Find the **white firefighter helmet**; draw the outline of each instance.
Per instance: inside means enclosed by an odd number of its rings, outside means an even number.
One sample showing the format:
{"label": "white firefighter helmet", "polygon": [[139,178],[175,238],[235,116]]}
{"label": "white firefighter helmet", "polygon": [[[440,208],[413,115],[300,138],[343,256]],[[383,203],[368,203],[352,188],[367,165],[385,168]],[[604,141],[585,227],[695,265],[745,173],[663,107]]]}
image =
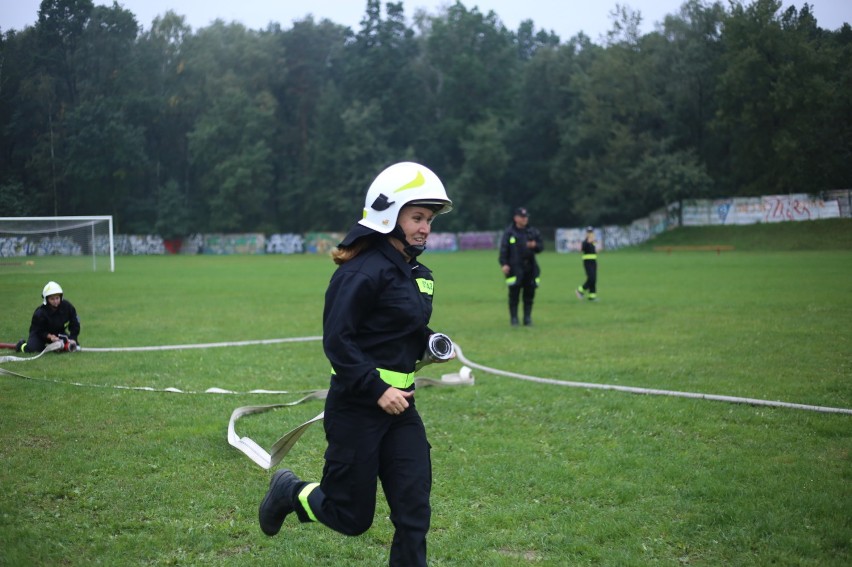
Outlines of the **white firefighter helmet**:
{"label": "white firefighter helmet", "polygon": [[395,228],[399,211],[406,205],[416,204],[441,206],[436,210],[437,214],[449,212],[452,208],[452,204],[442,183],[435,173],[423,165],[411,162],[401,162],[390,166],[381,172],[372,183],[367,192],[362,217],[358,224],[383,234],[388,234]]}
{"label": "white firefighter helmet", "polygon": [[56,294],[63,295],[63,291],[60,285],[53,281],[49,281],[44,287],[42,293],[43,305],[47,305],[47,297]]}

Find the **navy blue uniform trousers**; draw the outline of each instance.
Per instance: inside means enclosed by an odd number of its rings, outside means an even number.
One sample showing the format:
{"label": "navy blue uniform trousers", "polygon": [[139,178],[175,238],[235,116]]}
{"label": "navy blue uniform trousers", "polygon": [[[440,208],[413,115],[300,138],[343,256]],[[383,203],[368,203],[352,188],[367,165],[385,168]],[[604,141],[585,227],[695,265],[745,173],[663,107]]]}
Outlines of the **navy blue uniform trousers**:
{"label": "navy blue uniform trousers", "polygon": [[371,526],[375,512],[377,491],[377,478],[381,480],[383,490],[390,509],[390,517],[395,529],[388,565],[412,567],[426,566],[426,535],[429,529],[431,512],[429,499],[432,485],[430,448],[422,420],[411,397],[409,407],[399,416],[387,414],[378,405],[370,406],[337,399],[337,393],[332,389],[326,402],[324,425],[328,445],[322,479],[319,487],[309,494],[308,503],[317,520],[330,528],[347,535],[361,535]]}
{"label": "navy blue uniform trousers", "polygon": [[584,268],[587,278],[582,287],[584,289],[592,293],[596,293],[597,265],[596,260],[584,260],[583,262]]}

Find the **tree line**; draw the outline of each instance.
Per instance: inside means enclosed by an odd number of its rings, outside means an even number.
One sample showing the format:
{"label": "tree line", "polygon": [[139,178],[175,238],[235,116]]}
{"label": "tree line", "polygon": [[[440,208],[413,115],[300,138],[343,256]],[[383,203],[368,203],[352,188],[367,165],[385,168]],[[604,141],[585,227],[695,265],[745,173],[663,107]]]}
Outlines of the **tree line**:
{"label": "tree line", "polygon": [[458,1],[433,15],[420,10],[407,20],[402,4],[368,0],[359,30],[308,17],[285,29],[274,23],[257,30],[219,20],[195,31],[173,10],[156,18],[147,30],[119,3],[96,7],[91,0],[42,0],[35,25],[0,34],[0,216],[113,215],[118,233],[157,233],[169,239],[197,232],[297,232],[346,229],[358,216],[368,184],[383,167],[400,160],[424,162],[442,178],[457,209],[441,221],[441,230],[492,230],[507,224],[512,207],[526,205],[539,228],[627,222],[680,199],[794,193],[850,187],[852,179],[852,28],[821,29],[808,4],[783,10],[779,0],[728,3],[688,0],[653,32],[640,34],[641,15],[616,4],[609,33],[597,43],[582,33],[566,40],[528,20],[509,31],[494,12],[483,13]]}

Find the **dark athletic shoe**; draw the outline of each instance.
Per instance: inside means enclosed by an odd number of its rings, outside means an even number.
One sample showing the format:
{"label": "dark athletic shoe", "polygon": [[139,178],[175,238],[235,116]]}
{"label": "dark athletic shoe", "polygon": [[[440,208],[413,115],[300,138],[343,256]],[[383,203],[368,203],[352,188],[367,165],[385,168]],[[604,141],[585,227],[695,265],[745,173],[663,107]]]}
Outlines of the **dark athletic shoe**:
{"label": "dark athletic shoe", "polygon": [[267,536],[273,536],[279,532],[287,515],[294,511],[293,501],[297,487],[301,483],[297,476],[288,469],[281,469],[276,472],[271,479],[269,489],[259,508],[259,521],[261,529]]}

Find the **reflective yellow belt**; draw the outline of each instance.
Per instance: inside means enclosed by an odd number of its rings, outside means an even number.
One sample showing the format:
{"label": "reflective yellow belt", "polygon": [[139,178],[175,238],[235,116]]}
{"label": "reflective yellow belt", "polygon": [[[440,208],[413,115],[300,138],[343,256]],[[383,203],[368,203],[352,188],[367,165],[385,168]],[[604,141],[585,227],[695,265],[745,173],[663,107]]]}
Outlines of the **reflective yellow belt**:
{"label": "reflective yellow belt", "polygon": [[407,388],[414,384],[415,372],[407,373],[398,372],[379,368],[378,370],[381,379],[390,386],[401,389]]}
{"label": "reflective yellow belt", "polygon": [[[384,369],[378,368],[379,375],[382,380],[389,385],[396,388],[403,389],[407,388],[414,384],[415,378],[415,372],[405,373]],[[332,368],[332,375],[336,374]]]}
{"label": "reflective yellow belt", "polygon": [[582,256],[582,260],[595,260],[597,257],[597,255],[595,254],[583,254]]}

